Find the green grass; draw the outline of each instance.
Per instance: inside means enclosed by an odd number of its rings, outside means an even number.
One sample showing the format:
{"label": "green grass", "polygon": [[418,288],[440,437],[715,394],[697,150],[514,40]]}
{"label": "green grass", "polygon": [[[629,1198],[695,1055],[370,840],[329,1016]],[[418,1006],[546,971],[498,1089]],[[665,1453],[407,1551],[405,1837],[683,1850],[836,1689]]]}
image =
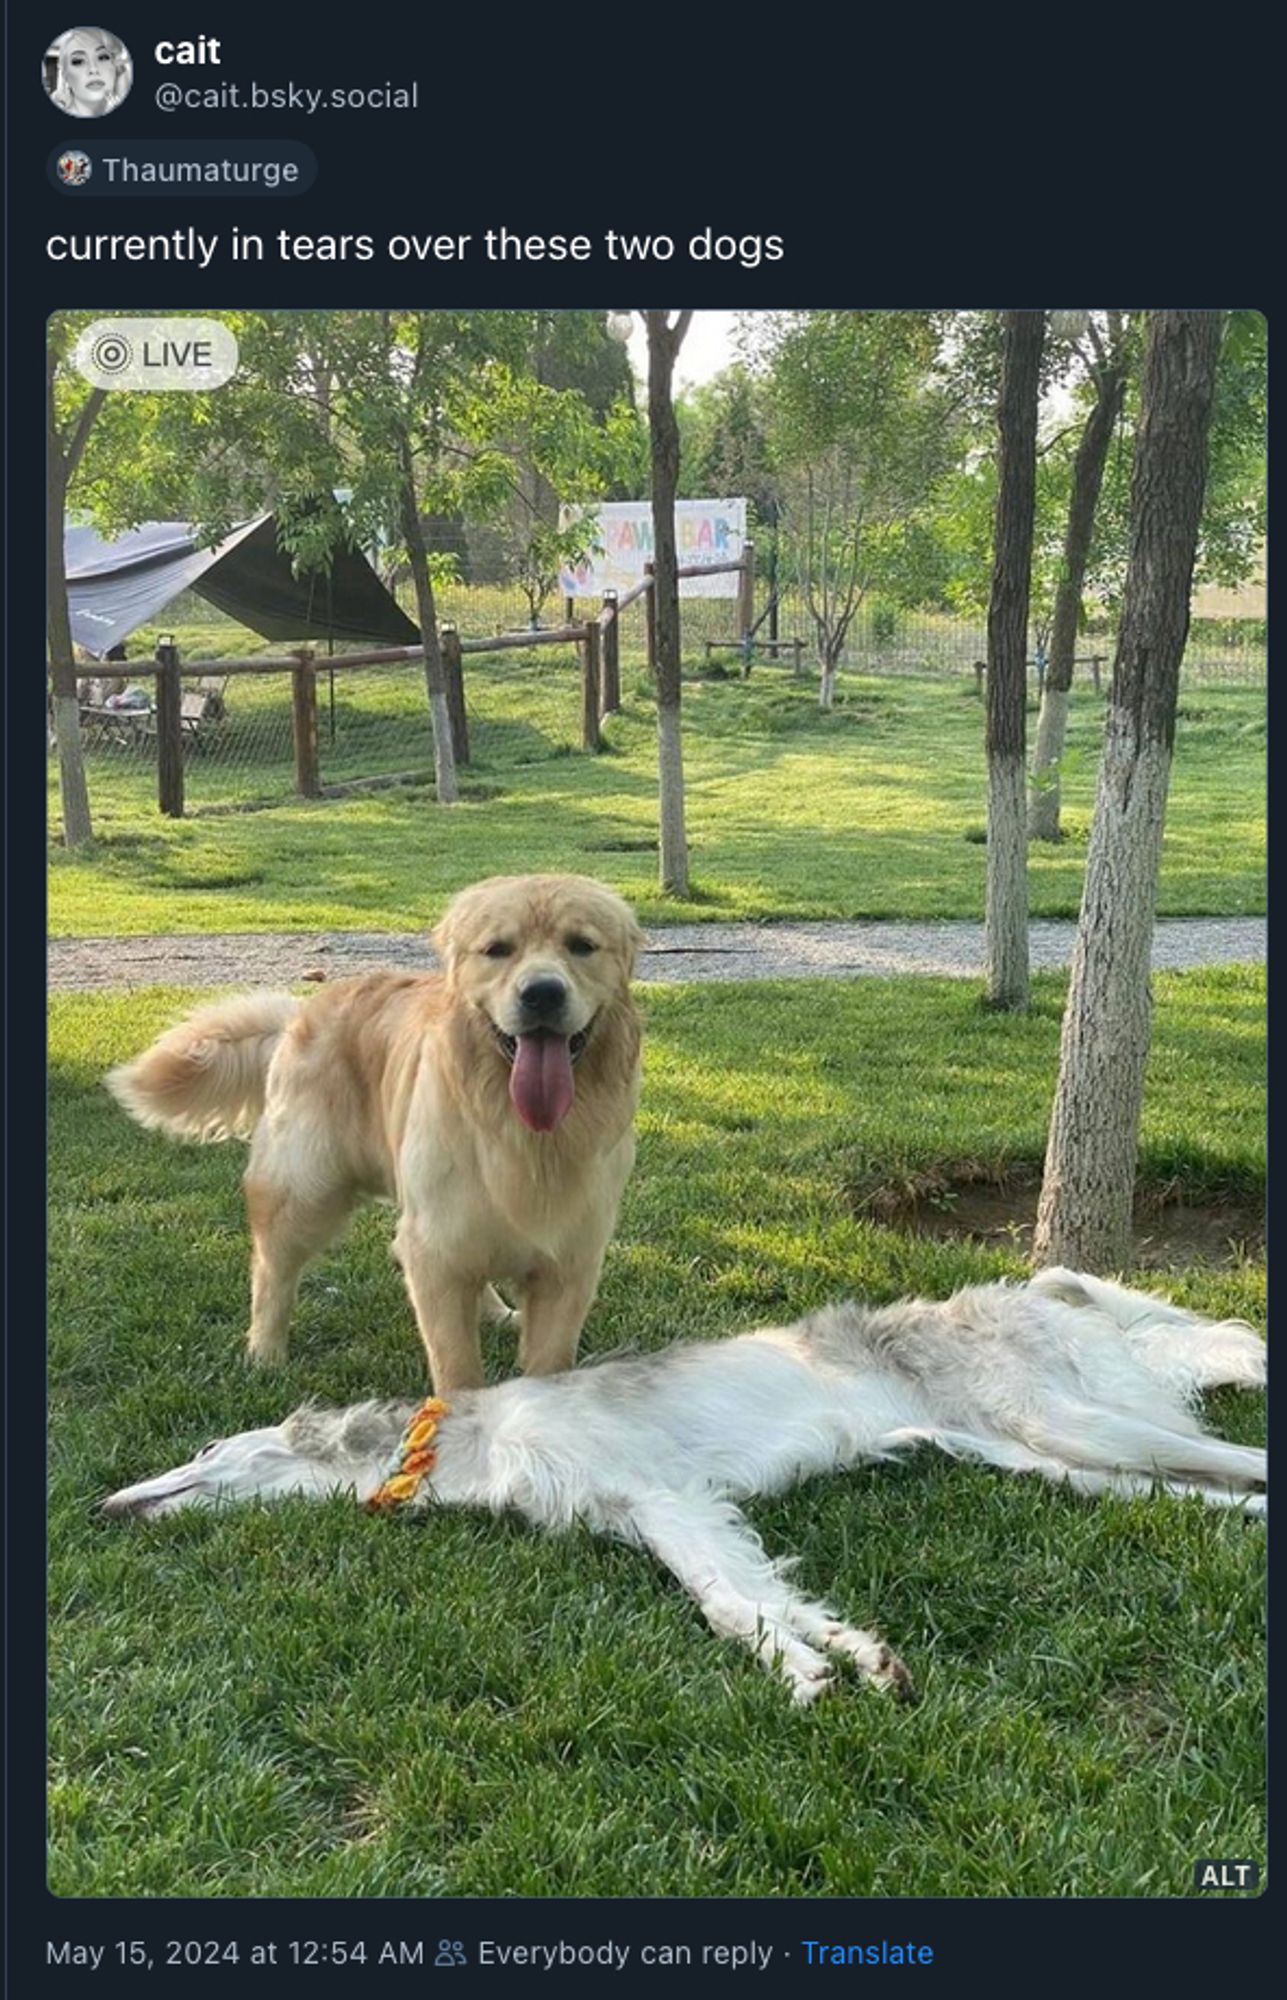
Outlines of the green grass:
{"label": "green grass", "polygon": [[[410,770],[420,783],[338,800],[280,802],[291,781],[284,692],[276,680],[230,682],[228,719],[188,761],[192,818],[167,822],[156,811],[151,753],[100,752],[89,769],[97,842],[76,854],[50,848],[49,927],[57,935],[273,929],[417,929],[434,919],[453,890],[489,873],[569,869],[594,874],[630,897],[645,920],[982,916],[985,878],[983,712],[965,679],[846,674],[835,714],[819,715],[812,687],[781,669],[757,667],[751,680],[692,677],[683,698],[693,901],[663,900],[657,891],[655,729],[646,681],[636,667],[623,668],[625,709],[607,724],[608,753],[594,758],[572,748],[580,725],[576,668],[556,652],[466,663],[476,754],[460,805],[435,806],[417,675],[368,676],[342,690],[334,754],[323,715],[323,778]],[[1255,688],[1212,685],[1183,696],[1159,890],[1161,914],[1239,914],[1264,909],[1265,692]],[[1075,915],[1079,906],[1103,708],[1083,689],[1075,702],[1064,786],[1066,841],[1032,847],[1029,877],[1033,915]],[[214,802],[276,797],[270,810],[207,812]],[[51,825],[57,825],[56,781],[51,769]]]}
{"label": "green grass", "polygon": [[[287,1375],[253,1376],[239,1356],[247,1285],[237,1149],[176,1146],[133,1128],[101,1090],[100,1075],[196,996],[152,990],[53,1001],[51,1091],[51,1885],[67,1895],[974,1895],[1158,1896],[1187,1893],[1195,1856],[1263,1854],[1263,1534],[1258,1525],[1168,1498],[1088,1504],[1049,1487],[929,1456],[810,1484],[750,1509],[771,1551],[799,1553],[801,1583],[889,1636],[924,1689],[921,1707],[905,1711],[856,1686],[805,1714],[743,1653],[712,1638],[685,1597],[641,1555],[579,1533],[548,1539],[511,1520],[374,1521],[341,1502],[244,1509],[127,1527],[94,1519],[95,1498],[228,1430],[277,1419],[296,1400],[416,1392],[422,1363],[382,1212],[371,1212],[305,1281]],[[640,1156],[585,1347],[717,1336],[851,1292],[881,1299],[1020,1270],[1009,1251],[905,1233],[864,1220],[861,1195],[877,1178],[1005,1166],[1040,1156],[1057,1051],[1061,982],[1043,977],[1029,1018],[990,1015],[965,983],[923,980],[649,988]],[[1257,1200],[1263,1188],[1264,975],[1237,968],[1159,978],[1140,1179],[1195,1198]],[[1156,1279],[1195,1308],[1264,1320],[1264,1267],[1245,1258]],[[1261,1434],[1259,1398],[1213,1397],[1213,1424],[1247,1442]]]}

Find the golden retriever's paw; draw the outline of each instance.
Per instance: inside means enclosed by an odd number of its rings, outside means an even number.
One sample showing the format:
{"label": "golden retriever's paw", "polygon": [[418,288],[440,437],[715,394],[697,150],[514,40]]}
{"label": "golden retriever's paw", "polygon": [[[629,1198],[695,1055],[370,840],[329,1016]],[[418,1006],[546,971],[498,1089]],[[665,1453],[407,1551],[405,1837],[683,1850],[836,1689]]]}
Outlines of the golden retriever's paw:
{"label": "golden retriever's paw", "polygon": [[284,1367],[288,1359],[288,1350],[285,1344],[273,1347],[248,1343],[244,1351],[247,1365],[257,1370],[274,1370]]}

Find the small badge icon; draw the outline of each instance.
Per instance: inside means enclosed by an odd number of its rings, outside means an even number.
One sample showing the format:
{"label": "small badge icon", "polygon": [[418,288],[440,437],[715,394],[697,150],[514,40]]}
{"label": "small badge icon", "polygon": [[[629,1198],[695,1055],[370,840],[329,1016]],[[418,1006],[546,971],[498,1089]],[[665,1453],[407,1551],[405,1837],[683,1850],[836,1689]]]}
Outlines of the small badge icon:
{"label": "small badge icon", "polygon": [[92,160],[85,152],[72,149],[61,154],[57,161],[57,172],[59,180],[68,187],[82,187],[90,180],[93,170]]}

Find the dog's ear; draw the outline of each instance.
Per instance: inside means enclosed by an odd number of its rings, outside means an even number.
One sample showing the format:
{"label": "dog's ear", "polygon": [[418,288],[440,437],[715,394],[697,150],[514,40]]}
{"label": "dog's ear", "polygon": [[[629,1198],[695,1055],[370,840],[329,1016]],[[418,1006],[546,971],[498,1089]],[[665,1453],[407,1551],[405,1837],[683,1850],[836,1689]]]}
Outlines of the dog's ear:
{"label": "dog's ear", "polygon": [[630,971],[633,975],[638,954],[646,948],[647,942],[646,934],[632,911],[627,908],[627,919],[625,927],[626,946]]}
{"label": "dog's ear", "polygon": [[449,966],[457,945],[459,922],[459,897],[450,903],[437,924],[430,931],[430,940],[439,959],[445,968]]}
{"label": "dog's ear", "polygon": [[633,975],[636,957],[647,945],[646,936],[633,910],[623,897],[606,885],[587,878],[580,886],[592,889],[597,907],[595,914],[606,932],[613,948],[625,961],[628,976]]}
{"label": "dog's ear", "polygon": [[466,946],[470,935],[495,899],[499,883],[497,877],[462,888],[452,897],[437,924],[430,933],[432,943],[443,965],[447,968]]}
{"label": "dog's ear", "polygon": [[636,958],[645,947],[647,942],[646,936],[631,907],[624,899],[609,891],[608,896],[616,923],[619,945],[626,962],[628,973],[633,975]]}

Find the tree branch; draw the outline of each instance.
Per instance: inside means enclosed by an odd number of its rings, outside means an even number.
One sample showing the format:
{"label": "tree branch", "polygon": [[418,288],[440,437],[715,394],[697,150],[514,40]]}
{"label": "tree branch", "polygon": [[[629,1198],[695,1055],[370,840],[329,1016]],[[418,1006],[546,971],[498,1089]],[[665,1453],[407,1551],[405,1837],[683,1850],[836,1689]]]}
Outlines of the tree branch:
{"label": "tree branch", "polygon": [[1051,451],[1065,438],[1081,429],[1081,424],[1074,423],[1066,426],[1037,447],[1037,457],[1041,458]]}
{"label": "tree branch", "polygon": [[100,388],[93,388],[79,412],[69,437],[63,445],[66,480],[69,486],[80,461],[94,423],[108,392]]}

